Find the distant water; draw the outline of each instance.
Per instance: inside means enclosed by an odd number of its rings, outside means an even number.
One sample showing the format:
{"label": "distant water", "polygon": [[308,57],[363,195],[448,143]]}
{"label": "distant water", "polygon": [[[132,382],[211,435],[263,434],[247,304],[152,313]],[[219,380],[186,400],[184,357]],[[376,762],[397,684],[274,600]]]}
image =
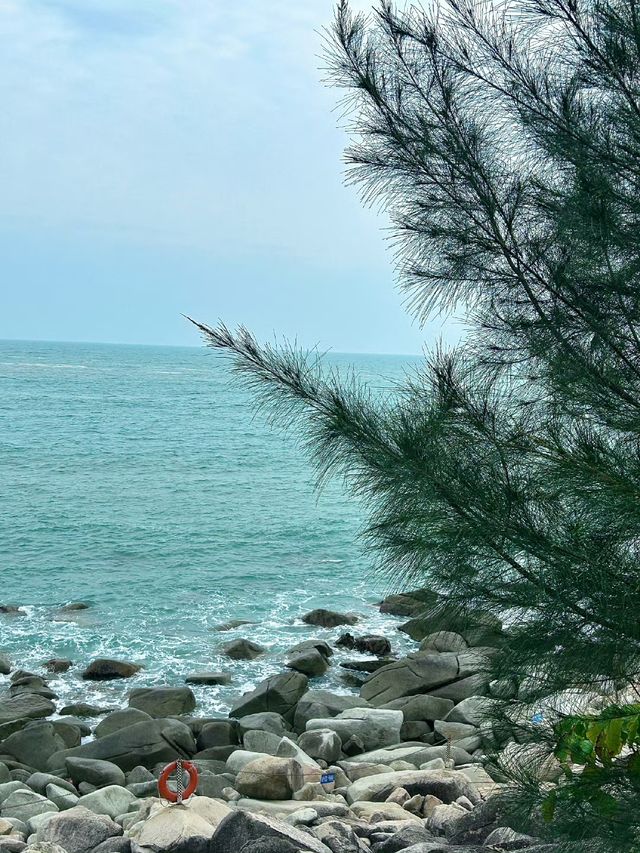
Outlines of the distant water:
{"label": "distant water", "polygon": [[[63,700],[123,705],[127,688],[161,683],[180,684],[188,673],[204,669],[232,670],[235,682],[229,687],[196,689],[201,711],[227,710],[234,696],[281,669],[283,653],[294,643],[316,636],[334,640],[341,630],[313,630],[301,623],[298,617],[315,606],[358,611],[364,618],[358,630],[386,632],[398,651],[406,641],[392,618],[381,616],[372,605],[387,591],[372,582],[369,563],[356,538],[363,521],[358,505],[333,482],[317,497],[309,463],[288,437],[254,414],[250,396],[231,381],[227,364],[207,349],[47,343],[0,342],[0,602],[26,606],[27,617],[0,617],[0,646],[19,666],[37,670],[48,657],[70,657],[78,666],[51,682]],[[401,377],[410,360],[402,356],[332,356],[328,360],[340,369],[350,364],[375,387],[383,390]],[[131,681],[94,685],[80,681],[80,669],[97,655],[123,658],[143,664],[144,670]],[[270,653],[253,662],[233,662],[219,654],[222,644],[244,635],[268,647]],[[93,606],[70,622],[52,621],[56,607],[75,600],[85,600]],[[257,623],[226,633],[215,633],[213,626],[233,617]],[[317,686],[346,689],[337,662]]]}

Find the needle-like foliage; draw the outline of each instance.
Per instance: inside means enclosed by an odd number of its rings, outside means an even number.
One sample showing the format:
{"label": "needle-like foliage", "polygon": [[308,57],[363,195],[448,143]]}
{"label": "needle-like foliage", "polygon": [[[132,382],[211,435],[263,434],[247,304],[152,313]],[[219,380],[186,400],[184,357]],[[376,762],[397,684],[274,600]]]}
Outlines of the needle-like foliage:
{"label": "needle-like foliage", "polygon": [[[640,639],[640,12],[634,0],[523,0],[498,4],[444,0],[429,11],[417,6],[401,11],[384,1],[369,17],[352,14],[346,1],[340,3],[326,43],[330,80],[346,90],[345,113],[351,121],[350,176],[368,202],[377,202],[391,216],[399,275],[411,310],[422,321],[437,311],[464,310],[470,333],[455,351],[435,350],[397,392],[382,400],[356,382],[325,370],[319,359],[291,348],[262,347],[248,331],[200,325],[208,344],[231,355],[235,367],[277,414],[305,425],[305,438],[322,475],[337,471],[367,506],[366,539],[395,588],[422,585],[442,594],[450,607],[494,613],[509,624],[508,641],[491,659],[494,678],[516,686],[488,710],[498,747],[510,738],[524,747],[519,760],[502,761],[502,773],[516,785],[514,802],[528,827],[576,845],[575,850],[640,851],[640,767],[637,732]],[[557,787],[540,780],[554,751],[564,772]],[[602,716],[585,715],[586,701],[598,697]],[[543,724],[530,722],[537,710],[543,712]]]}

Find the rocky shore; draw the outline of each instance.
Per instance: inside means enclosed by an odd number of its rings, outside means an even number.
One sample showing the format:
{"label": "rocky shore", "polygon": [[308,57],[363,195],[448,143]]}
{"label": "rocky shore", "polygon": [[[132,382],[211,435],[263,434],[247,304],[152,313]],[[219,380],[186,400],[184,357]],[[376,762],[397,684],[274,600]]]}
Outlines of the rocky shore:
{"label": "rocky shore", "polygon": [[[284,669],[237,698],[227,716],[197,716],[197,700],[190,686],[228,684],[229,672],[194,672],[183,684],[127,689],[127,681],[140,670],[134,662],[104,659],[87,662],[82,674],[85,681],[122,679],[122,708],[106,712],[82,702],[58,708],[47,673],[65,673],[73,664],[60,658],[46,661],[39,672],[26,672],[0,652],[0,674],[6,676],[6,691],[0,695],[0,853],[161,853],[475,853],[516,850],[547,853],[554,849],[503,824],[494,794],[500,785],[483,768],[484,745],[492,735],[482,720],[483,705],[506,688],[488,681],[485,664],[502,638],[502,627],[492,619],[480,618],[474,624],[434,630],[433,601],[424,591],[386,598],[380,609],[409,619],[400,629],[416,642],[416,652],[400,658],[393,657],[393,638],[359,633],[358,615],[316,610],[303,616],[310,637],[289,650]],[[186,804],[170,806],[158,797],[157,779],[165,765],[178,758],[192,760],[199,772],[198,789]],[[339,695],[313,686],[332,664],[333,646],[350,649],[362,656],[340,664],[355,687],[350,695]],[[225,650],[229,660],[259,657],[262,648],[248,637],[231,641]],[[333,644],[313,637],[313,630],[341,628]]]}

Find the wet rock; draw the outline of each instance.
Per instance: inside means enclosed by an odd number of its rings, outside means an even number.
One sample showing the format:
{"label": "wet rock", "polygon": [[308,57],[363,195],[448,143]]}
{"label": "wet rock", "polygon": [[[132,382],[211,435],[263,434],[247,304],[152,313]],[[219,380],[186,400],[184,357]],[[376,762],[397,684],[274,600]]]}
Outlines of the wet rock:
{"label": "wet rock", "polygon": [[290,726],[281,714],[273,712],[259,712],[240,717],[238,721],[239,734],[244,735],[247,731],[258,730],[268,732],[282,736],[290,730]]}
{"label": "wet rock", "polygon": [[88,718],[101,716],[109,712],[112,709],[98,707],[82,702],[76,702],[63,707],[59,712],[61,716],[73,716],[81,718]]}
{"label": "wet rock", "polygon": [[68,853],[91,853],[100,844],[109,838],[122,835],[122,828],[116,823],[104,815],[97,815],[85,808],[78,806],[53,817],[47,825],[39,834],[38,842],[48,842],[59,845]]}
{"label": "wet rock", "polygon": [[76,785],[82,782],[86,782],[98,788],[114,785],[125,786],[125,773],[116,765],[108,761],[70,756],[64,761],[70,778]]}
{"label": "wet rock", "polygon": [[286,664],[287,668],[300,672],[310,677],[318,677],[324,674],[327,670],[329,666],[327,658],[315,648],[311,648],[300,652],[291,657]]}
{"label": "wet rock", "polygon": [[247,639],[237,639],[226,646],[222,649],[222,653],[233,659],[240,660],[253,660],[265,653],[266,649],[260,645]]}
{"label": "wet rock", "polygon": [[153,719],[151,715],[140,709],[133,707],[128,708],[116,711],[110,714],[101,721],[96,728],[94,733],[97,738],[101,738],[141,722],[149,722]]}
{"label": "wet rock", "polygon": [[325,640],[306,640],[297,644],[288,650],[287,654],[290,656],[309,649],[310,648],[314,648],[327,658],[331,657],[334,653],[330,645]]}
{"label": "wet rock", "polygon": [[434,689],[479,671],[479,663],[475,658],[473,662],[456,653],[432,653],[418,652],[380,669],[367,680],[361,690],[361,696],[376,706],[382,705],[396,699],[415,694],[431,693]]}
{"label": "wet rock", "polygon": [[271,845],[271,851],[282,853],[287,850],[287,846],[273,847],[273,843],[288,844],[294,853],[331,853],[330,849],[311,835],[286,823],[264,815],[253,814],[245,811],[235,811],[226,817],[219,825],[213,837],[208,853],[231,853],[231,851],[245,851],[250,843],[256,845],[252,853],[270,850],[267,845]]}
{"label": "wet rock", "polygon": [[439,599],[438,595],[430,590],[424,589],[420,589],[403,593],[389,595],[379,605],[380,612],[398,616],[407,616],[405,617],[417,616],[422,613],[428,608],[436,605]]}
{"label": "wet rock", "polygon": [[305,731],[308,721],[312,719],[318,719],[336,716],[346,710],[359,707],[370,707],[370,703],[361,697],[338,695],[325,690],[310,690],[305,692],[298,702],[295,713],[294,722],[294,730],[300,733]]}
{"label": "wet rock", "polygon": [[232,677],[230,673],[222,672],[205,671],[191,674],[185,678],[185,683],[192,684],[209,686],[220,685],[227,685],[231,683]]}
{"label": "wet rock", "polygon": [[34,694],[19,694],[19,695],[7,698],[0,698],[0,724],[5,723],[12,723],[17,720],[44,718],[55,712],[55,704],[45,697]]}
{"label": "wet rock", "polygon": [[40,676],[30,673],[26,673],[19,677],[12,676],[9,691],[9,696],[14,697],[23,694],[28,694],[39,695],[49,699],[56,699],[58,698],[54,691],[50,688],[45,680]]}
{"label": "wet rock", "polygon": [[163,718],[187,714],[196,708],[196,700],[192,690],[187,687],[155,687],[153,688],[138,688],[131,691],[129,695],[129,706],[145,712],[153,718]]}
{"label": "wet rock", "polygon": [[354,625],[359,621],[359,617],[355,614],[344,614],[329,610],[323,609],[316,609],[300,617],[305,624],[312,625],[324,628],[331,628],[343,625]]}
{"label": "wet rock", "polygon": [[11,671],[11,663],[9,657],[5,654],[0,652],[0,675],[8,675]]}
{"label": "wet rock", "polygon": [[65,613],[81,611],[86,610],[90,608],[90,604],[86,602],[78,601],[76,602],[71,602],[66,604],[59,609],[60,612]]}
{"label": "wet rock", "polygon": [[224,632],[240,627],[244,625],[256,624],[250,620],[236,619],[232,619],[214,626],[213,631]]}
{"label": "wet rock", "polygon": [[304,783],[304,776],[302,767],[298,761],[290,758],[279,758],[271,756],[264,756],[249,763],[238,773],[235,783],[235,788],[244,796],[257,799],[274,800],[288,800]]}
{"label": "wet rock", "polygon": [[235,701],[229,713],[230,717],[243,717],[249,714],[266,711],[270,711],[282,714],[285,719],[292,720],[297,703],[306,691],[308,682],[307,677],[301,673],[291,672],[273,676],[263,681],[252,691],[244,695]]}
{"label": "wet rock", "polygon": [[0,614],[4,615],[13,616],[22,616],[26,615],[26,611],[20,607],[15,605],[5,604],[0,604]]}
{"label": "wet rock", "polygon": [[[345,669],[369,674],[375,672],[385,666],[395,661],[395,658],[388,658],[370,659],[366,659],[352,660],[341,662],[340,666]],[[361,687],[361,684],[356,685]]]}
{"label": "wet rock", "polygon": [[76,718],[69,717],[70,718],[56,719],[50,721],[57,733],[63,740],[66,748],[71,748],[80,745],[82,737],[91,735],[91,728],[85,723]]}
{"label": "wet rock", "polygon": [[72,665],[72,661],[68,659],[55,658],[49,660],[44,663],[44,668],[49,672],[57,674],[63,673],[68,671]]}
{"label": "wet rock", "polygon": [[503,641],[502,624],[500,620],[488,612],[476,611],[464,613],[453,607],[449,607],[445,604],[438,604],[437,606],[426,610],[400,627],[399,630],[407,634],[413,639],[420,642],[430,635],[442,631],[454,632],[462,636],[470,646],[478,646],[498,644]]}
{"label": "wet rock", "polygon": [[480,673],[471,675],[438,688],[432,691],[433,696],[449,699],[455,703],[458,703],[468,698],[475,696],[481,696],[485,694],[487,689],[487,676],[483,673]]}
{"label": "wet rock", "polygon": [[139,665],[129,662],[110,659],[96,659],[89,664],[82,674],[82,678],[86,680],[110,680],[122,678],[130,678],[142,669]]}
{"label": "wet rock", "polygon": [[3,753],[14,756],[21,763],[37,770],[43,771],[47,769],[50,756],[59,751],[66,748],[66,743],[58,733],[52,723],[41,721],[34,721],[21,730],[11,735],[3,741],[2,746]]}
{"label": "wet rock", "polygon": [[380,657],[391,654],[391,645],[389,641],[386,637],[377,635],[367,635],[356,637],[348,632],[341,635],[335,645],[355,650],[361,653],[374,655]]}

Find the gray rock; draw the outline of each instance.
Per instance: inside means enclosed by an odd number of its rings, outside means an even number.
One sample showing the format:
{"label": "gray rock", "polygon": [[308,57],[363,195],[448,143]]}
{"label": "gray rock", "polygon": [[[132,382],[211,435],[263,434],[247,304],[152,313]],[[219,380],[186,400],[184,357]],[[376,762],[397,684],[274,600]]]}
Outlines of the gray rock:
{"label": "gray rock", "polygon": [[420,652],[401,659],[378,670],[369,677],[361,689],[361,696],[378,707],[395,699],[416,694],[429,693],[434,689],[470,674],[461,668],[459,657],[456,653],[436,653]]}
{"label": "gray rock", "polygon": [[8,768],[4,763],[0,763],[0,785],[5,783],[11,781],[10,772]]}
{"label": "gray rock", "polygon": [[354,625],[359,621],[359,617],[355,614],[344,614],[329,610],[323,609],[316,609],[300,617],[305,624],[312,625],[324,628],[331,628],[343,625]]}
{"label": "gray rock", "polygon": [[106,816],[95,814],[85,808],[78,806],[64,812],[51,819],[38,840],[58,844],[68,853],[91,853],[100,844],[109,838],[122,835],[122,828]]}
{"label": "gray rock", "polygon": [[72,661],[68,659],[53,658],[45,662],[43,666],[49,672],[56,674],[67,672],[72,665]]}
{"label": "gray rock", "polygon": [[248,764],[258,759],[267,757],[269,757],[261,753],[255,753],[242,749],[238,749],[228,757],[225,767],[225,772],[237,776],[242,769]]}
{"label": "gray rock", "polygon": [[199,774],[198,785],[196,791],[197,795],[217,799],[222,799],[224,790],[229,787],[230,781],[228,777],[221,774],[215,774],[208,771],[201,771]]}
{"label": "gray rock", "polygon": [[238,728],[235,721],[225,720],[216,720],[205,724],[202,728],[197,736],[197,746],[199,751],[209,749],[213,747],[235,745],[238,743],[237,732]]}
{"label": "gray rock", "polygon": [[8,675],[11,671],[12,668],[9,657],[5,654],[0,652],[0,675]]}
{"label": "gray rock", "polygon": [[238,722],[239,733],[243,736],[249,731],[258,730],[268,732],[282,736],[290,730],[290,726],[281,714],[273,712],[260,712],[241,716]]}
{"label": "gray rock", "polygon": [[344,711],[332,718],[318,719],[312,719],[307,724],[307,731],[322,729],[328,729],[337,733],[341,739],[342,743],[346,743],[350,737],[359,737],[366,751],[399,743],[401,727],[403,723],[403,715],[401,711],[366,708],[352,708]]}
{"label": "gray rock", "polygon": [[55,754],[49,759],[50,769],[55,770],[63,766],[67,757],[76,756],[111,761],[126,772],[139,765],[151,768],[158,764],[172,761],[179,757],[190,758],[196,751],[195,741],[189,727],[177,720],[166,719],[139,723],[75,748]]}
{"label": "gray rock", "polygon": [[59,812],[57,810],[39,814],[34,816],[27,821],[27,830],[29,838],[36,836],[38,831],[46,826],[50,819]]}
{"label": "gray rock", "polygon": [[[330,849],[311,835],[286,823],[264,815],[260,815],[238,810],[231,813],[220,823],[212,839],[208,853],[239,853],[251,843],[258,843],[262,845],[253,848],[255,852],[269,849],[266,845],[275,842],[287,843],[295,853],[331,853]],[[287,850],[286,846],[281,848],[282,852]],[[279,850],[272,846],[271,850]]]}
{"label": "gray rock", "polygon": [[110,659],[96,659],[89,664],[82,674],[82,678],[86,680],[111,680],[121,678],[127,678],[131,677],[141,670],[139,665],[129,662]]}
{"label": "gray rock", "polygon": [[312,648],[298,653],[289,658],[286,664],[287,668],[300,672],[310,677],[318,677],[324,674],[329,667],[328,659],[316,649]]}
{"label": "gray rock", "polygon": [[489,613],[479,611],[463,613],[456,608],[441,604],[427,610],[398,628],[419,643],[431,634],[444,630],[460,634],[470,646],[476,646],[493,643],[502,639],[502,625],[499,619]]}
{"label": "gray rock", "polygon": [[61,716],[69,716],[85,718],[97,717],[109,713],[110,709],[103,708],[95,706],[82,702],[78,702],[63,707],[59,712]]}
{"label": "gray rock", "polygon": [[487,677],[484,673],[478,673],[458,680],[433,690],[432,695],[438,697],[449,699],[456,703],[458,703],[468,698],[480,696],[485,694],[488,688]]}
{"label": "gray rock", "polygon": [[187,687],[172,688],[168,687],[155,687],[153,688],[139,688],[132,691],[129,695],[129,706],[143,711],[154,718],[163,718],[187,714],[196,708],[196,700],[192,690]]}
{"label": "gray rock", "polygon": [[329,764],[331,764],[340,758],[342,750],[342,741],[338,733],[331,729],[316,729],[305,732],[299,736],[298,743],[299,747],[312,758],[325,761]]}
{"label": "gray rock", "polygon": [[62,719],[55,719],[51,721],[57,734],[61,737],[64,742],[66,748],[70,748],[80,745],[82,737],[91,735],[91,730],[89,726],[76,718],[70,717]]}
{"label": "gray rock", "polygon": [[134,707],[130,707],[122,710],[115,711],[103,719],[96,728],[94,733],[97,738],[101,738],[140,722],[149,722],[152,718],[149,714],[144,711]]}
{"label": "gray rock", "polygon": [[156,780],[137,783],[127,785],[126,789],[137,798],[141,798],[154,797],[158,795],[158,784]]}
{"label": "gray rock", "polygon": [[253,752],[262,753],[268,755],[276,755],[279,746],[282,739],[281,735],[276,735],[270,732],[256,730],[252,730],[245,733],[243,740],[244,749]]}
{"label": "gray rock", "polygon": [[391,792],[398,788],[403,788],[412,796],[417,794],[436,796],[446,804],[450,804],[460,797],[465,795],[474,805],[480,802],[481,798],[476,788],[462,773],[455,771],[431,771],[416,770],[412,771],[396,771],[362,778],[351,784],[347,790],[347,799],[350,804],[359,801],[384,802]]}
{"label": "gray rock", "polygon": [[304,783],[303,769],[299,762],[290,758],[279,758],[271,756],[264,756],[249,763],[238,773],[235,783],[235,787],[243,796],[257,799],[274,800],[288,800],[301,788]]}
{"label": "gray rock", "polygon": [[293,758],[302,766],[306,777],[309,779],[309,773],[317,772],[317,777],[321,776],[321,769],[319,764],[300,748],[298,744],[285,736],[281,740],[277,752],[277,757],[282,758]]}
{"label": "gray rock", "polygon": [[36,694],[29,694],[25,693],[10,697],[0,699],[0,723],[10,723],[17,720],[30,719],[37,719],[46,717],[55,712],[55,704],[47,698]]}
{"label": "gray rock", "polygon": [[[5,836],[0,838],[0,853],[20,853],[27,849],[27,844],[18,837]],[[48,853],[67,853],[60,848],[56,848],[58,849],[53,851],[48,851]],[[37,852],[37,848],[32,847],[31,850]]]}
{"label": "gray rock", "polygon": [[97,788],[113,785],[124,786],[126,781],[124,772],[114,763],[108,761],[72,756],[65,758],[65,765],[72,781],[76,784],[83,782],[87,782]]}
{"label": "gray rock", "polygon": [[290,648],[287,653],[287,656],[291,656],[307,650],[311,648],[315,649],[321,653],[326,658],[333,656],[334,652],[331,646],[325,640],[305,640]]}
{"label": "gray rock", "polygon": [[38,770],[46,770],[50,756],[57,752],[66,748],[66,743],[50,722],[36,721],[28,725],[23,729],[11,735],[2,742],[2,749],[4,753],[12,755],[21,763]]}
{"label": "gray rock", "polygon": [[38,794],[45,795],[47,786],[53,784],[63,788],[71,793],[75,793],[75,789],[72,783],[60,777],[49,773],[38,772],[31,775],[26,781],[26,785]]}
{"label": "gray rock", "polygon": [[301,673],[291,672],[273,676],[263,681],[252,691],[244,695],[235,701],[229,713],[231,717],[241,717],[259,712],[270,711],[281,714],[285,719],[292,721],[296,706],[299,700],[306,691],[308,682],[307,677]]}
{"label": "gray rock", "polygon": [[370,707],[370,703],[359,697],[344,695],[337,695],[325,690],[308,690],[299,700],[296,708],[294,720],[294,730],[300,733],[304,732],[308,721],[314,719],[333,717],[348,709],[362,707]]}
{"label": "gray rock", "polygon": [[119,815],[127,812],[136,799],[135,795],[130,792],[126,788],[115,785],[111,785],[92,792],[81,797],[78,802],[78,806],[83,807],[96,814],[101,815],[106,815],[114,819]]}
{"label": "gray rock", "polygon": [[446,716],[438,718],[448,722],[453,722],[462,723],[474,726],[479,726],[483,721],[491,704],[491,700],[484,697],[475,696],[464,700],[452,708],[452,709]]}
{"label": "gray rock", "polygon": [[386,597],[379,605],[380,612],[398,616],[408,617],[417,616],[422,613],[428,608],[435,606],[439,600],[438,594],[427,589],[420,589],[397,594],[392,594]]}
{"label": "gray rock", "polygon": [[412,696],[404,697],[390,701],[380,706],[384,709],[402,710],[405,722],[412,721],[427,721],[432,722],[438,719],[444,719],[453,708],[455,704],[450,700],[432,696],[427,694],[418,694]]}
{"label": "gray rock", "polygon": [[332,853],[368,853],[370,848],[361,841],[356,834],[351,826],[335,819],[329,819],[312,829],[313,836],[328,846]]}
{"label": "gray rock", "polygon": [[250,620],[236,619],[232,619],[214,626],[213,631],[224,632],[249,624],[256,624]]}
{"label": "gray rock", "polygon": [[26,784],[17,780],[13,780],[0,784],[0,807],[6,799],[8,797],[15,791],[21,791],[30,790]]}
{"label": "gray rock", "polygon": [[346,631],[336,642],[336,646],[340,646],[354,650],[364,654],[371,654],[379,657],[383,657],[391,654],[391,645],[388,639],[383,636],[371,634],[357,637]]}
{"label": "gray rock", "polygon": [[461,635],[454,632],[443,630],[427,635],[420,645],[420,651],[443,652],[457,652],[465,650],[468,646],[467,642]]}
{"label": "gray rock", "polygon": [[191,684],[211,686],[218,685],[227,685],[231,683],[232,677],[230,673],[224,672],[203,671],[189,675],[185,679],[185,683]]}
{"label": "gray rock", "polygon": [[58,807],[45,797],[27,789],[25,790],[15,790],[6,797],[3,801],[0,810],[1,817],[11,817],[16,818],[26,823],[34,816],[47,812],[58,811]]}
{"label": "gray rock", "polygon": [[222,649],[222,653],[233,659],[240,660],[253,660],[265,653],[266,649],[262,646],[247,639],[236,639]]}
{"label": "gray rock", "polygon": [[140,766],[134,768],[126,774],[126,781],[127,785],[133,784],[137,784],[155,780],[154,776],[147,768]]}
{"label": "gray rock", "polygon": [[50,783],[46,788],[46,797],[57,806],[60,811],[69,809],[77,805],[79,799],[77,794],[72,792],[58,784]]}
{"label": "gray rock", "polygon": [[432,833],[422,826],[418,825],[401,827],[395,832],[385,841],[377,845],[375,849],[376,853],[395,853],[409,849],[414,845],[429,843],[434,841]]}
{"label": "gray rock", "polygon": [[464,723],[439,720],[434,721],[434,729],[440,736],[446,740],[450,740],[453,742],[457,742],[467,738],[478,736],[478,727]]}
{"label": "gray rock", "polygon": [[110,837],[93,849],[92,853],[131,853],[132,847],[132,843],[129,837]]}
{"label": "gray rock", "polygon": [[0,604],[0,614],[11,616],[22,616],[26,615],[26,611],[20,607],[15,605],[7,604]]}

